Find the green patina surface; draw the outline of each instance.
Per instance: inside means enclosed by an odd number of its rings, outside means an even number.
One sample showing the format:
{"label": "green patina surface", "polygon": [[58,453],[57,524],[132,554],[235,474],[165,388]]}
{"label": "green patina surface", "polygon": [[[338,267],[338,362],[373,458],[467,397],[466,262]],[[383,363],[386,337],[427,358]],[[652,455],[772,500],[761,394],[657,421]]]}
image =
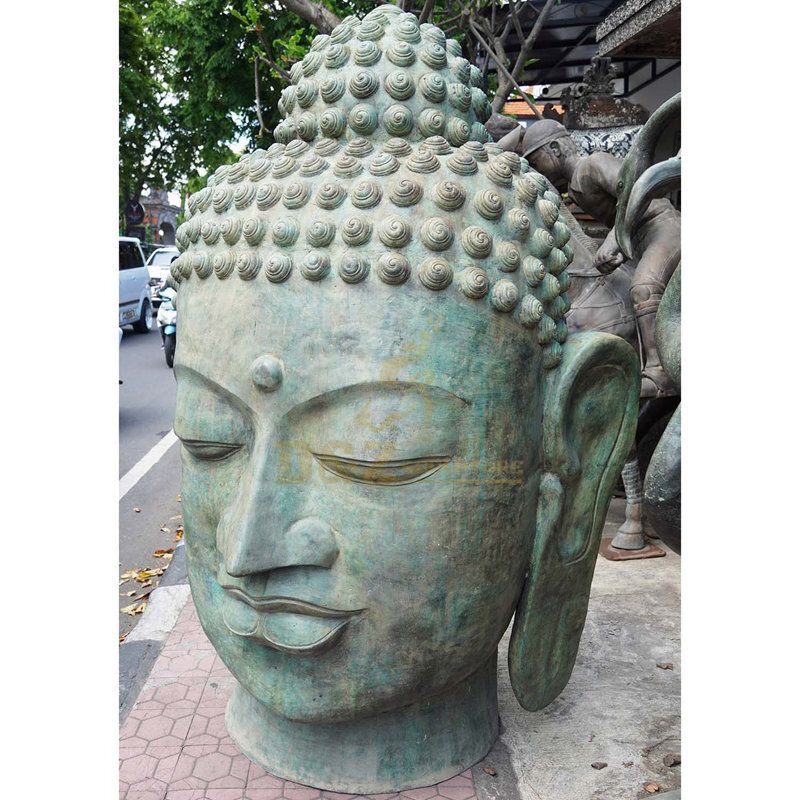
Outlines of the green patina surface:
{"label": "green patina surface", "polygon": [[[328,62],[347,87],[362,71],[350,58],[374,58],[378,89],[366,99],[382,122],[367,138],[346,127],[337,136],[301,138],[218,173],[207,192],[190,200],[192,215],[178,237],[184,251],[175,270],[180,321],[175,363],[178,392],[175,429],[183,443],[183,501],[191,588],[205,631],[240,684],[226,715],[230,734],[252,759],[278,775],[336,791],[374,793],[431,784],[462,771],[484,757],[497,735],[496,645],[517,609],[510,664],[514,689],[525,708],[538,709],[557,695],[569,677],[581,632],[605,508],[634,431],[639,383],[637,357],[623,340],[600,334],[566,336],[568,233],[559,212],[559,199],[519,160],[507,159],[479,141],[459,142],[464,126],[452,125],[433,139],[413,124],[402,140],[388,136],[382,106],[406,91],[396,63],[414,57],[408,74],[421,97],[424,74],[444,74],[447,82],[469,88],[472,72],[450,43],[390,7],[382,7],[362,23],[350,21],[311,51],[319,55],[296,71],[295,100],[326,88]],[[465,89],[447,89],[438,109],[480,135],[479,96],[467,112]],[[424,54],[446,65],[415,74]],[[346,96],[327,105],[352,115]],[[320,168],[326,149],[340,155]]]}

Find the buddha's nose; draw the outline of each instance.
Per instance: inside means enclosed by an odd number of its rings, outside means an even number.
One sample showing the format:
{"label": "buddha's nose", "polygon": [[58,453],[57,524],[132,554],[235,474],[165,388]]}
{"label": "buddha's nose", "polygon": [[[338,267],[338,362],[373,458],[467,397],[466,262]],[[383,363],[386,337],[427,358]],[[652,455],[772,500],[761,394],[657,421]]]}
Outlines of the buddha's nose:
{"label": "buddha's nose", "polygon": [[331,526],[319,517],[309,516],[296,521],[283,531],[273,531],[254,519],[243,520],[244,524],[239,530],[234,532],[225,550],[225,568],[228,574],[234,577],[243,577],[284,567],[307,566],[331,567],[339,553]]}
{"label": "buddha's nose", "polygon": [[243,477],[241,489],[231,507],[221,520],[217,532],[217,544],[222,553],[226,572],[233,577],[244,577],[286,567],[305,566],[331,567],[338,556],[339,550],[333,530],[329,523],[315,514],[309,514],[302,501],[305,494],[302,484],[289,484],[279,481],[277,467],[278,459],[275,446],[266,442],[252,454],[247,473]]}

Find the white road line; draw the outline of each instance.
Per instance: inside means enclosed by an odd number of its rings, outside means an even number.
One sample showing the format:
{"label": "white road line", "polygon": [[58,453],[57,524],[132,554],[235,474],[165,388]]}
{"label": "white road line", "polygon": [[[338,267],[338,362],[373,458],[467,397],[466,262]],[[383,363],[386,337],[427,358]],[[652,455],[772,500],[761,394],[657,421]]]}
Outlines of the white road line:
{"label": "white road line", "polygon": [[173,430],[161,439],[155,446],[120,479],[119,484],[119,500],[122,500],[125,496],[148,471],[152,467],[163,457],[169,449],[178,439]]}

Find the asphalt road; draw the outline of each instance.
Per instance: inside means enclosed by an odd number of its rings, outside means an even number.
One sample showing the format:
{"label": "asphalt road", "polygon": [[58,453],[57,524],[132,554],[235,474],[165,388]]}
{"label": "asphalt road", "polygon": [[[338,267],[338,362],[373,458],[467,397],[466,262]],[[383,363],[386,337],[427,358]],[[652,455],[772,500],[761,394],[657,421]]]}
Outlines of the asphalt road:
{"label": "asphalt road", "polygon": [[[154,328],[149,334],[137,334],[124,327],[120,348],[120,377],[124,382],[119,387],[119,473],[121,479],[171,431],[174,413],[176,386],[172,371],[166,364],[160,338],[154,321]],[[143,475],[119,502],[119,552],[120,574],[134,568],[156,568],[169,566],[167,561],[153,556],[154,550],[174,547],[175,529],[181,525],[179,444],[174,443]],[[130,605],[140,594],[158,586],[158,578],[154,578],[152,588],[131,580],[119,586],[120,608]],[[120,636],[128,633],[140,617],[120,613]],[[126,596],[130,591],[137,591],[133,597]]]}

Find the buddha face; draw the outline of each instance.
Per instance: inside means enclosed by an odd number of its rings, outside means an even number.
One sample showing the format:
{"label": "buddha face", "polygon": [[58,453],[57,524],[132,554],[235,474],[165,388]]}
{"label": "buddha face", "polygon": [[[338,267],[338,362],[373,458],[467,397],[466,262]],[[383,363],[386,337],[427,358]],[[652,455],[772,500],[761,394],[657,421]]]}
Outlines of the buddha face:
{"label": "buddha face", "polygon": [[239,682],[273,713],[292,720],[327,722],[369,716],[432,696],[462,681],[492,657],[519,598],[533,542],[539,472],[542,396],[540,351],[530,330],[463,297],[410,286],[393,287],[373,281],[351,286],[340,281],[268,283],[262,276],[254,280],[191,280],[179,292],[180,332],[175,364],[178,392],[175,429],[182,442],[183,501],[192,592],[206,633]]}

